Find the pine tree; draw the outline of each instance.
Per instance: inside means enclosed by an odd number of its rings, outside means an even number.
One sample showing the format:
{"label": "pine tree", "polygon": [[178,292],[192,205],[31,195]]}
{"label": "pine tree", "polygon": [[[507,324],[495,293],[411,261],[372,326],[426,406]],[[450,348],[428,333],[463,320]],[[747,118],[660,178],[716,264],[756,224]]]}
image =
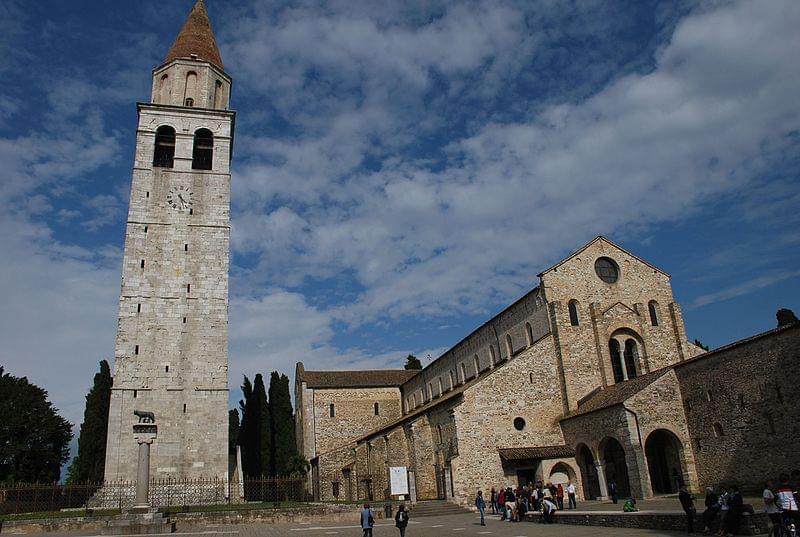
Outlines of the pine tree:
{"label": "pine tree", "polygon": [[777,311],[776,316],[778,323],[778,327],[786,326],[794,323],[798,322],[798,318],[791,309],[782,308]]}
{"label": "pine tree", "polygon": [[289,378],[275,371],[271,373],[269,392],[270,413],[272,424],[271,428],[272,436],[272,470],[271,475],[289,475],[292,471],[292,460],[297,454],[295,438],[295,425],[289,390]]}
{"label": "pine tree", "polygon": [[0,365],[0,482],[30,482],[51,483],[59,480],[61,467],[69,457],[69,443],[72,437],[72,425],[58,414],[57,410],[47,399],[47,392],[41,388],[28,382],[26,377],[19,378],[5,373]]}
{"label": "pine tree", "polygon": [[403,369],[410,370],[420,370],[423,368],[421,363],[419,359],[415,356],[411,354],[409,354],[406,359],[406,363]]}
{"label": "pine tree", "polygon": [[100,363],[100,371],[95,374],[92,387],[86,397],[86,404],[78,442],[78,453],[69,467],[67,480],[71,482],[82,481],[103,482],[109,409],[113,379],[111,375],[109,364],[104,359]]}

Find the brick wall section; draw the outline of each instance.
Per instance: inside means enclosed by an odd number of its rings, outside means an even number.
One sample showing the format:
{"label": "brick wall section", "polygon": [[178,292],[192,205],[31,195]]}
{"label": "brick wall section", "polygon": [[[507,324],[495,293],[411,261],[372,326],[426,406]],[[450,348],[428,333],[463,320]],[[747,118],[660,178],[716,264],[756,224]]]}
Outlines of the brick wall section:
{"label": "brick wall section", "polygon": [[[800,468],[800,399],[797,394],[800,383],[800,323],[712,352],[708,356],[681,365],[676,371],[684,399],[683,403],[698,471],[698,482],[701,487],[735,482],[750,490],[756,490],[765,479],[775,479],[779,473]],[[719,423],[725,436],[715,436],[713,423]]]}

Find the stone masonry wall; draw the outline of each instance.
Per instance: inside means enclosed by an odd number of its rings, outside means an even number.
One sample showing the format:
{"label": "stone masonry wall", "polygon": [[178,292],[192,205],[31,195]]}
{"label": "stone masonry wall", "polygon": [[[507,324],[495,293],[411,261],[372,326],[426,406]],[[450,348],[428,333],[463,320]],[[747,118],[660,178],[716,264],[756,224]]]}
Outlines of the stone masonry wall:
{"label": "stone masonry wall", "polygon": [[676,372],[683,398],[683,403],[697,466],[699,487],[736,483],[750,491],[756,490],[767,479],[775,479],[780,474],[800,467],[800,400],[797,388],[800,384],[800,323],[753,338],[679,366]]}
{"label": "stone masonry wall", "polygon": [[[400,392],[398,388],[350,388],[346,389],[313,389],[313,415],[316,438],[315,454],[319,455],[340,447],[345,443],[353,441],[360,436],[370,431],[387,424],[401,416]],[[377,401],[379,405],[379,416],[374,414],[374,405]],[[330,418],[330,404],[334,404],[335,416]]]}
{"label": "stone masonry wall", "polygon": [[[678,306],[674,301],[669,276],[655,269],[604,239],[599,238],[560,265],[542,274],[542,285],[550,310],[551,321],[558,345],[565,383],[568,409],[576,409],[579,401],[598,387],[614,383],[609,346],[610,337],[621,330],[637,341],[638,351],[637,373],[642,374],[677,362],[691,356]],[[619,277],[616,283],[605,283],[595,273],[595,260],[603,256],[612,258],[619,267]],[[579,322],[577,326],[571,326],[567,304],[576,299]],[[657,314],[657,326],[651,322],[648,307],[649,301],[654,301]]]}
{"label": "stone masonry wall", "polygon": [[[228,466],[227,425],[227,346],[230,192],[229,158],[234,113],[230,112],[140,104],[135,160],[126,233],[115,358],[106,461],[106,480],[133,480],[136,474],[137,447],[132,435],[133,409],[154,411],[159,435],[150,453],[153,478],[226,477]],[[172,125],[176,131],[175,161],[172,169],[152,167],[156,129],[162,125]],[[193,136],[198,128],[207,128],[214,134],[213,167],[209,172],[191,169]],[[178,188],[192,200],[191,209],[171,207],[166,198]]]}

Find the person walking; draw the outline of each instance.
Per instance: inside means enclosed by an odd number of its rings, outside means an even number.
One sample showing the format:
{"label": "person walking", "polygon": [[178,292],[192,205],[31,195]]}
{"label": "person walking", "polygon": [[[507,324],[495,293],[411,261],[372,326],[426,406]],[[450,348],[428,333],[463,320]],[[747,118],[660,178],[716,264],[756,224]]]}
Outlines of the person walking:
{"label": "person walking", "polygon": [[618,503],[617,492],[617,486],[614,480],[613,479],[608,482],[608,491],[613,503],[616,504]]}
{"label": "person walking", "polygon": [[696,512],[694,504],[694,496],[688,492],[686,485],[681,485],[678,497],[682,507],[687,517],[687,534],[694,534],[694,520]]}
{"label": "person walking", "polygon": [[507,511],[505,504],[505,490],[501,487],[498,494],[498,509],[500,512],[501,516],[500,520],[502,521],[506,519]]}
{"label": "person walking", "polygon": [[800,521],[800,512],[798,509],[798,503],[795,497],[796,484],[790,482],[788,474],[782,473],[779,478],[780,482],[775,491],[776,503],[781,511],[783,524],[788,528],[792,523],[797,528]]}
{"label": "person walking", "polygon": [[494,487],[491,488],[491,492],[490,501],[492,510],[492,514],[497,514],[497,493]]}
{"label": "person walking", "polygon": [[372,537],[372,532],[374,524],[374,518],[372,513],[370,509],[370,505],[366,503],[363,508],[361,512],[361,525],[363,532],[363,537]]}
{"label": "person walking", "polygon": [[719,512],[720,516],[719,525],[718,536],[725,536],[726,520],[729,513],[729,502],[730,494],[724,486],[720,487],[719,502]]}
{"label": "person walking", "polygon": [[576,500],[576,489],[574,484],[569,480],[566,488],[566,492],[568,497],[568,501],[569,509],[577,509]]}
{"label": "person walking", "polygon": [[738,533],[739,529],[740,521],[743,510],[743,498],[737,485],[732,485],[728,503],[729,508],[725,523],[726,536],[732,536]]}
{"label": "person walking", "polygon": [[559,510],[563,510],[564,508],[564,496],[565,492],[563,487],[561,483],[560,482],[557,486],[556,492],[556,496],[558,508]]}
{"label": "person walking", "polygon": [[475,501],[475,505],[480,515],[481,523],[480,521],[481,526],[485,526],[485,511],[486,507],[484,499],[481,491],[479,490],[476,497]]}
{"label": "person walking", "polygon": [[401,503],[395,516],[395,526],[399,529],[400,537],[405,537],[405,530],[408,525],[409,521],[409,516],[404,504]]}

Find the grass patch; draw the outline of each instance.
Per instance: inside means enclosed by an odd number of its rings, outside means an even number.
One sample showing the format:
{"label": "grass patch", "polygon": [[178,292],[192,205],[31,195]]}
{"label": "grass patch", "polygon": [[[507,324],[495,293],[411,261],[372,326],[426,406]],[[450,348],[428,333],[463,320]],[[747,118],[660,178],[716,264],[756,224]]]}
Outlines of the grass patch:
{"label": "grass patch", "polygon": [[[71,510],[69,511],[60,511],[38,512],[11,514],[4,514],[0,515],[0,521],[13,521],[36,520],[59,520],[82,517],[85,518],[90,518],[85,511],[79,511]],[[92,511],[91,518],[95,517],[110,516],[116,515],[120,513],[120,509],[106,509],[100,510],[96,509]]]}

